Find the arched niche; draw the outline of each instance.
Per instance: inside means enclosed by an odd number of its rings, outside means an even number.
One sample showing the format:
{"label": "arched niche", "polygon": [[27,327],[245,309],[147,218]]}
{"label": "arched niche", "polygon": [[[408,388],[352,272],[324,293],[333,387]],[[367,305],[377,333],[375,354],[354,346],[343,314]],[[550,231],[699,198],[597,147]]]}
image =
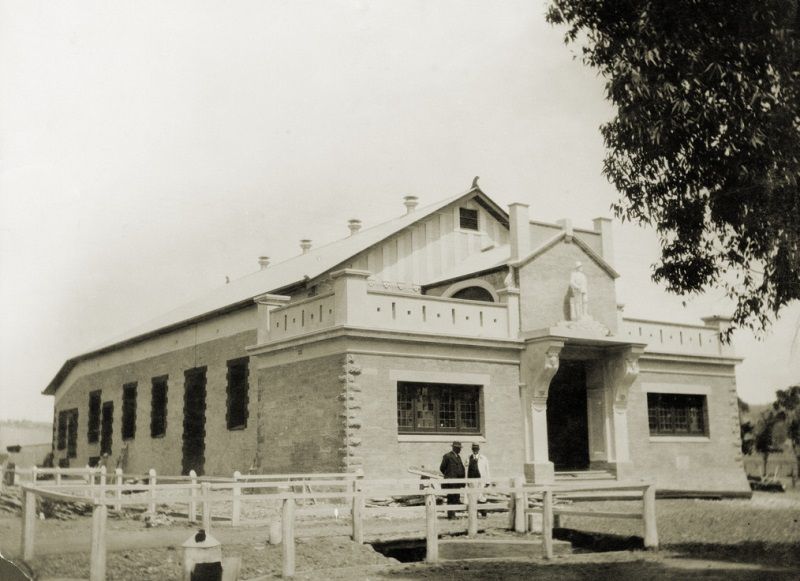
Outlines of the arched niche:
{"label": "arched niche", "polygon": [[499,302],[499,298],[494,288],[486,281],[482,279],[475,278],[462,281],[453,284],[443,293],[442,297],[489,302]]}

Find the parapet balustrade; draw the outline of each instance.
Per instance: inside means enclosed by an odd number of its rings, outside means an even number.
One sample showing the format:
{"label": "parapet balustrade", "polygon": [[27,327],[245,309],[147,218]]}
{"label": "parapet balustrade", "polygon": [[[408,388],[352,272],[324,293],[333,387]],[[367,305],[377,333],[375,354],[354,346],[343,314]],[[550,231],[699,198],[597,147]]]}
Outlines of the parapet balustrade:
{"label": "parapet balustrade", "polygon": [[481,338],[509,338],[515,335],[512,327],[517,324],[513,317],[509,321],[509,303],[493,303],[373,290],[367,284],[368,271],[344,270],[333,274],[333,292],[290,303],[288,297],[276,295],[263,295],[257,298],[260,316],[258,343],[270,343],[337,326],[347,326],[378,330],[413,332]]}
{"label": "parapet balustrade", "polygon": [[734,356],[733,347],[720,341],[719,333],[724,330],[727,319],[715,317],[704,318],[706,325],[693,325],[628,318],[623,318],[620,333],[622,338],[647,343],[646,351],[673,354],[711,356]]}

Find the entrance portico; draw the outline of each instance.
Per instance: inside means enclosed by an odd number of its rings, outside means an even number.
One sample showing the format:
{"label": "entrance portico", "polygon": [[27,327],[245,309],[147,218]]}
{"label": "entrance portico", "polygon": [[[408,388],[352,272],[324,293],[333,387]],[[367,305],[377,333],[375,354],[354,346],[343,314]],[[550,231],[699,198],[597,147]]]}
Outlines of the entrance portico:
{"label": "entrance portico", "polygon": [[525,350],[521,353],[520,378],[520,394],[525,434],[525,475],[527,480],[536,484],[553,483],[555,478],[555,467],[549,452],[557,443],[548,441],[548,399],[559,396],[559,387],[550,390],[562,361],[580,362],[583,372],[573,376],[585,381],[586,397],[586,410],[575,410],[581,414],[587,414],[586,440],[589,468],[613,470],[618,479],[625,479],[631,472],[627,417],[628,391],[638,375],[638,361],[646,344],[619,341],[612,338],[582,337],[571,333],[567,335],[549,333],[525,338]]}

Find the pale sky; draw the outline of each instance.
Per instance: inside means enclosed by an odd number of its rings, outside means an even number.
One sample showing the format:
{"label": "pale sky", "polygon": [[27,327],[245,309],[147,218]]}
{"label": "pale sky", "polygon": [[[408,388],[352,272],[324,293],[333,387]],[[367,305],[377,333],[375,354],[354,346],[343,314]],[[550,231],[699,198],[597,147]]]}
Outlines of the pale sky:
{"label": "pale sky", "polygon": [[[182,303],[257,268],[256,256],[267,253],[275,262],[299,253],[298,240],[306,236],[319,245],[347,235],[346,219],[361,218],[366,227],[403,213],[402,195],[416,194],[423,205],[467,189],[476,174],[483,189],[499,203],[528,202],[534,219],[552,221],[565,217],[586,228],[595,216],[607,215],[615,192],[600,174],[604,150],[597,127],[613,113],[603,98],[603,81],[573,58],[559,31],[544,23],[544,2],[435,0],[369,2],[356,0],[274,1],[0,1],[0,418],[52,419],[52,398],[39,395],[66,359]],[[725,304],[704,296],[685,307],[649,281],[649,270],[659,248],[652,233],[617,225],[615,231],[619,297],[628,315],[697,323],[700,316],[725,311]],[[743,332],[736,339],[737,352],[747,359],[736,371],[740,395],[750,402],[770,401],[774,390],[800,381],[800,344],[792,339],[800,323],[800,305],[792,306],[762,344]]]}

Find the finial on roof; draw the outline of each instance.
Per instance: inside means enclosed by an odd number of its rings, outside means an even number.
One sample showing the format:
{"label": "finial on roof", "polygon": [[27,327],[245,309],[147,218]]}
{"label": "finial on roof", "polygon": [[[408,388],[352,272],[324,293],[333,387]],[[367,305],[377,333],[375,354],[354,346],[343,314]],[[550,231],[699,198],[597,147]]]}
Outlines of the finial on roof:
{"label": "finial on roof", "polygon": [[270,257],[262,255],[258,257],[258,263],[260,267],[261,271],[265,269],[269,266],[270,262]]}
{"label": "finial on roof", "polygon": [[303,254],[307,254],[310,250],[312,246],[312,241],[309,239],[302,239],[300,242],[301,249]]}
{"label": "finial on roof", "polygon": [[479,176],[475,176],[472,182],[472,189],[480,188],[479,183],[478,185]]}
{"label": "finial on roof", "polygon": [[353,218],[353,219],[348,220],[348,228],[350,229],[351,235],[355,234],[360,230],[362,225],[361,220]]}
{"label": "finial on roof", "polygon": [[408,214],[414,211],[418,204],[418,197],[413,195],[405,195],[404,198],[404,204],[406,207]]}

